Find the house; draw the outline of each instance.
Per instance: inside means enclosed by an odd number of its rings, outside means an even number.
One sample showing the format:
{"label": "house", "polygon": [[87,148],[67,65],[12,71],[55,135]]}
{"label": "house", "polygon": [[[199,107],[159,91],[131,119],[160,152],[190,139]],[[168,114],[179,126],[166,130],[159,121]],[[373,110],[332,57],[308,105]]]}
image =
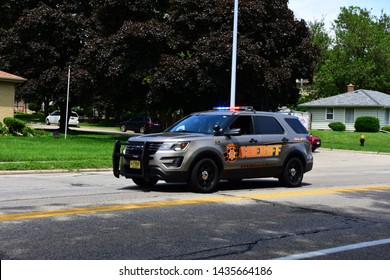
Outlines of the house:
{"label": "house", "polygon": [[14,115],[15,86],[25,81],[26,79],[0,70],[0,122],[3,122],[3,119],[7,117],[13,117]]}
{"label": "house", "polygon": [[380,127],[390,125],[389,114],[390,116],[390,95],[376,91],[363,89],[355,90],[353,85],[348,85],[348,91],[345,93],[301,104],[297,106],[304,108],[312,114],[312,129],[329,129],[328,124],[332,122],[343,122],[346,126],[346,130],[354,131],[354,125],[356,118],[363,116],[370,116],[378,118],[380,122]]}

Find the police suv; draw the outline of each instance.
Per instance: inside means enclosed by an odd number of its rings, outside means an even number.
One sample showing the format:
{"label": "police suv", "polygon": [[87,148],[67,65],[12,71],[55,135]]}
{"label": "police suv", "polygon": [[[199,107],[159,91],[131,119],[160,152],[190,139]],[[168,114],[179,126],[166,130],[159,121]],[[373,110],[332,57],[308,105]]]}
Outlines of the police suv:
{"label": "police suv", "polygon": [[193,113],[173,125],[165,131],[161,133],[130,137],[126,143],[115,142],[113,157],[113,172],[116,177],[124,176],[133,180],[135,184],[145,187],[153,186],[160,180],[171,182],[186,183],[196,191],[206,193],[215,191],[219,180],[239,181],[246,178],[276,177],[283,186],[294,187],[300,186],[305,172],[311,171],[313,164],[313,157],[311,151],[311,144],[308,139],[309,134],[298,118],[287,114],[255,111],[252,107],[222,107],[209,111]]}

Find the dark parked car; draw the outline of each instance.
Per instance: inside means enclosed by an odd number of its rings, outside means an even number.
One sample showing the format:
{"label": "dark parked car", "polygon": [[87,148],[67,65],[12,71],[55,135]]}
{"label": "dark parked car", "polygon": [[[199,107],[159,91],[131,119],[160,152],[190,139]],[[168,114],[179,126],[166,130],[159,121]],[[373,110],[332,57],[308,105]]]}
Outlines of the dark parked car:
{"label": "dark parked car", "polygon": [[309,137],[308,135],[308,140],[311,142],[312,146],[312,152],[313,152],[318,148],[321,146],[321,141],[319,137],[318,136],[310,135]]}
{"label": "dark parked car", "polygon": [[123,132],[130,130],[144,134],[156,132],[161,132],[162,130],[162,125],[158,118],[149,116],[135,116],[128,120],[122,122],[120,126],[120,130]]}

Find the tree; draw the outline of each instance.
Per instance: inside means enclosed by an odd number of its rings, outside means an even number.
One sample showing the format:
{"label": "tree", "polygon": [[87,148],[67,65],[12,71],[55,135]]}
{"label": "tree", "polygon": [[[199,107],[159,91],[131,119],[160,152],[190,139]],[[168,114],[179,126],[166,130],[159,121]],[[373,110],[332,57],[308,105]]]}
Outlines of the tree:
{"label": "tree", "polygon": [[[26,10],[11,15],[15,22],[4,27],[1,36],[6,39],[0,44],[0,61],[5,68],[28,79],[19,92],[27,101],[52,100],[61,101],[65,95],[67,67],[72,64],[71,94],[73,104],[82,105],[89,104],[102,110],[107,117],[112,116],[119,118],[128,112],[144,111],[165,112],[183,109],[187,113],[197,110],[207,109],[220,104],[228,104],[230,89],[233,14],[233,0],[208,1],[184,0],[141,0],[127,1],[115,0],[63,1],[59,4],[52,0],[6,0],[12,4],[22,2]],[[294,104],[299,96],[295,81],[299,78],[311,78],[320,49],[312,44],[309,31],[304,21],[296,21],[285,0],[266,1],[262,0],[240,1],[239,14],[239,23],[237,79],[237,104],[252,105],[259,109],[274,110],[279,104]]]}
{"label": "tree", "polygon": [[[171,105],[174,109],[183,108],[187,112],[197,109],[208,109],[218,104],[228,104],[230,89],[233,12],[233,1],[203,1],[187,0],[185,1],[173,1],[169,13],[169,23],[172,27],[176,44],[172,47],[172,52],[163,56],[157,69],[152,73],[152,92],[161,104]],[[258,109],[274,110],[281,104],[294,104],[298,98],[298,91],[295,80],[302,77],[311,78],[314,68],[314,62],[319,53],[319,49],[313,46],[310,40],[310,34],[304,21],[296,21],[292,12],[288,9],[287,2],[279,0],[273,1],[271,6],[268,1],[250,0],[252,1],[240,1],[238,29],[239,33],[238,42],[237,89],[237,104],[254,105]]]}
{"label": "tree", "polygon": [[96,33],[82,49],[76,62],[78,68],[85,70],[81,78],[75,77],[75,82],[86,90],[94,107],[99,109],[106,117],[114,116],[116,118],[120,118],[130,111],[148,110],[147,96],[150,90],[148,80],[151,70],[156,67],[162,53],[166,52],[169,38],[169,30],[165,23],[164,15],[167,8],[168,1],[155,1],[151,0],[125,1],[118,0],[106,1],[96,0],[90,20],[96,25]]}
{"label": "tree", "polygon": [[[45,1],[46,3],[37,1],[20,1],[33,6],[26,10],[17,18],[12,27],[3,32],[2,36],[3,40],[0,46],[0,60],[3,67],[28,79],[18,90],[18,98],[22,98],[26,101],[39,103],[44,102],[47,106],[50,100],[58,103],[61,108],[62,118],[62,128],[64,128],[65,118],[64,102],[66,94],[67,68],[78,55],[87,34],[83,14],[78,10],[79,6],[61,4],[55,3],[59,1]],[[18,1],[9,1],[13,4],[20,2]],[[32,5],[35,2],[36,6]]]}
{"label": "tree", "polygon": [[389,17],[383,13],[379,19],[371,15],[370,11],[352,6],[348,8],[342,7],[339,15],[333,26],[335,33],[334,45],[317,67],[316,74],[316,87],[320,96],[329,96],[345,92],[347,84],[352,83],[357,88],[373,89],[384,92],[390,92],[390,70],[388,66],[390,63],[390,37],[389,28],[390,24]]}

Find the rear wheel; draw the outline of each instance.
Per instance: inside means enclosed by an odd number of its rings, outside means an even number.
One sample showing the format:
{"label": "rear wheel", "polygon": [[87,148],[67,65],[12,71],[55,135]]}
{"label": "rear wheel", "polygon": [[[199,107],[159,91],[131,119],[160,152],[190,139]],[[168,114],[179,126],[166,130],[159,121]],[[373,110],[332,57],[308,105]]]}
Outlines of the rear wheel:
{"label": "rear wheel", "polygon": [[127,130],[127,129],[126,125],[121,125],[120,128],[121,133],[122,132],[126,132]]}
{"label": "rear wheel", "polygon": [[188,182],[189,186],[193,188],[195,191],[203,193],[209,193],[215,191],[216,187],[219,177],[219,172],[217,164],[213,160],[209,158],[205,158],[198,161],[194,166],[191,172]]}
{"label": "rear wheel", "polygon": [[304,172],[303,168],[303,164],[299,158],[294,157],[290,159],[289,159],[285,165],[283,172],[279,180],[282,185],[289,187],[296,187],[300,186],[302,181]]}
{"label": "rear wheel", "polygon": [[137,185],[141,187],[151,187],[155,186],[158,181],[157,179],[150,179],[136,178],[132,178],[133,182]]}
{"label": "rear wheel", "polygon": [[140,133],[143,134],[145,133],[145,126],[141,126],[139,130]]}

